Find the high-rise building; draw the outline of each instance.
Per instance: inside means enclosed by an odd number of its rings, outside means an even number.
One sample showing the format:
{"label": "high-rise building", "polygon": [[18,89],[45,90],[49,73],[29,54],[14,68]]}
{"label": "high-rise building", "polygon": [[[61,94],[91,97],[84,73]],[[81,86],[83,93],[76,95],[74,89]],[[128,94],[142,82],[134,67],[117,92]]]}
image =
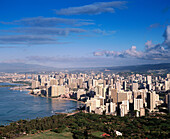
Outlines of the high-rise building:
{"label": "high-rise building", "polygon": [[170,81],[169,80],[165,80],[164,82],[165,86],[165,91],[166,91],[170,89]]}
{"label": "high-rise building", "polygon": [[95,109],[100,107],[100,100],[95,98],[91,98],[91,100],[87,100],[86,105],[86,110],[93,111],[95,111]]}
{"label": "high-rise building", "polygon": [[106,97],[107,87],[103,87],[102,92],[102,96],[105,100]]}
{"label": "high-rise building", "polygon": [[48,94],[49,97],[53,97],[58,96],[62,94],[65,94],[65,86],[60,86],[52,85],[54,86],[50,86],[50,88]]}
{"label": "high-rise building", "polygon": [[88,88],[91,89],[92,87],[92,79],[89,79],[88,82]]}
{"label": "high-rise building", "polygon": [[53,85],[58,85],[58,80],[54,78],[52,79],[50,79],[50,83],[51,87]]}
{"label": "high-rise building", "polygon": [[110,104],[108,103],[106,103],[106,113],[110,113]]}
{"label": "high-rise building", "polygon": [[116,103],[110,102],[110,113],[117,115],[116,114]]}
{"label": "high-rise building", "polygon": [[38,80],[41,84],[41,75],[38,75]]}
{"label": "high-rise building", "polygon": [[125,100],[127,101],[122,101],[122,105],[121,103],[119,107],[120,109],[120,116],[122,117],[126,115],[127,113],[128,115],[129,109],[129,101]]}
{"label": "high-rise building", "polygon": [[126,92],[127,88],[126,81],[124,81],[123,84],[123,90],[125,90]]}
{"label": "high-rise building", "polygon": [[47,85],[46,88],[46,97],[51,97],[50,94],[51,96],[50,91],[51,93],[51,88],[50,87],[52,86]]}
{"label": "high-rise building", "polygon": [[83,78],[79,78],[78,81],[78,86],[79,88],[83,88]]}
{"label": "high-rise building", "polygon": [[112,79],[110,79],[110,85],[113,86],[114,82],[114,80]]}
{"label": "high-rise building", "polygon": [[151,112],[152,111],[153,111],[156,105],[155,100],[155,96],[156,94],[153,90],[151,93],[151,91],[147,93],[147,108],[149,108]]}
{"label": "high-rise building", "polygon": [[53,97],[58,96],[57,90],[57,86],[55,85],[51,85],[53,86],[50,86],[48,94],[49,97]]}
{"label": "high-rise building", "polygon": [[117,91],[119,92],[121,90],[121,86],[120,82],[116,82],[116,85],[115,83]]}
{"label": "high-rise building", "polygon": [[41,82],[37,81],[33,80],[32,83],[32,89],[34,89],[38,87],[39,87],[40,83]]}
{"label": "high-rise building", "polygon": [[44,78],[46,77],[41,77],[40,81],[41,80],[40,82],[41,86],[45,86],[46,79]]}
{"label": "high-rise building", "polygon": [[140,111],[141,108],[143,108],[143,99],[135,99],[134,97],[134,110],[136,110]]}
{"label": "high-rise building", "polygon": [[148,75],[147,78],[147,84],[151,84],[152,82],[152,77]]}
{"label": "high-rise building", "polygon": [[76,97],[78,101],[83,95],[86,95],[86,91],[83,89],[79,89],[77,92],[77,97]]}
{"label": "high-rise building", "polygon": [[147,88],[149,91],[152,90],[152,84],[147,84]]}
{"label": "high-rise building", "polygon": [[118,102],[121,102],[125,100],[128,100],[128,93],[126,92],[119,92],[118,95]]}
{"label": "high-rise building", "polygon": [[138,91],[138,83],[137,82],[133,82],[132,85],[132,91]]}
{"label": "high-rise building", "polygon": [[143,99],[143,103],[145,103],[146,102],[147,94],[146,95],[147,89],[141,89],[137,91],[134,91],[133,93],[133,97],[136,99]]}
{"label": "high-rise building", "polygon": [[92,83],[93,87],[96,87],[98,85],[98,81],[95,79],[93,79]]}
{"label": "high-rise building", "polygon": [[112,100],[112,102],[117,104],[118,100],[117,96],[118,97],[117,89],[111,88],[109,88],[110,95]]}
{"label": "high-rise building", "polygon": [[63,85],[64,80],[65,79],[61,78],[59,80],[59,85]]}

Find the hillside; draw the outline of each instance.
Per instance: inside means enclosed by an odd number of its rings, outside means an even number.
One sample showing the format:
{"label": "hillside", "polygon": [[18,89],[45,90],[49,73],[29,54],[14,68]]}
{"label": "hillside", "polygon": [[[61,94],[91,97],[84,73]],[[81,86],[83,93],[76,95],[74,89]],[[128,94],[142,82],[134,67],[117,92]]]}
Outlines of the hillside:
{"label": "hillside", "polygon": [[[137,118],[131,115],[123,117],[108,115],[101,115],[85,113],[80,113],[73,115],[69,116],[65,115],[54,115],[50,117],[39,118],[32,120],[22,120],[12,123],[7,126],[0,126],[0,137],[14,138],[18,137],[25,138],[47,138],[47,136],[51,138],[57,138],[61,137],[64,138],[64,135],[75,138],[83,138],[81,139],[87,138],[91,139],[98,138],[102,138],[102,134],[106,133],[108,136],[108,138],[116,138],[115,130],[121,132],[123,138],[168,138],[170,134],[170,115],[159,115],[155,114]],[[28,133],[28,136],[24,135]]]}
{"label": "hillside", "polygon": [[170,63],[163,63],[159,64],[153,64],[139,65],[125,66],[110,67],[104,69],[106,69],[112,71],[122,71],[137,72],[145,72],[151,70],[167,70],[165,71],[170,72]]}

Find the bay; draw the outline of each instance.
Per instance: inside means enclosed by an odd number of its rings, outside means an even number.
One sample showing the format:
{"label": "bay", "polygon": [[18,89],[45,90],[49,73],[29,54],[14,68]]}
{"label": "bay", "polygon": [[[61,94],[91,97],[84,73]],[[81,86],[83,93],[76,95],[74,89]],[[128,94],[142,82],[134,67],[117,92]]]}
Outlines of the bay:
{"label": "bay", "polygon": [[[11,122],[16,121],[22,119],[34,119],[38,117],[43,117],[50,116],[55,114],[55,112],[70,112],[74,110],[81,105],[83,104],[80,102],[68,100],[62,100],[47,98],[29,95],[27,91],[9,90],[9,87],[2,87],[4,88],[0,88],[0,125],[5,125],[10,123]],[[0,83],[0,85],[7,85],[10,83]]]}

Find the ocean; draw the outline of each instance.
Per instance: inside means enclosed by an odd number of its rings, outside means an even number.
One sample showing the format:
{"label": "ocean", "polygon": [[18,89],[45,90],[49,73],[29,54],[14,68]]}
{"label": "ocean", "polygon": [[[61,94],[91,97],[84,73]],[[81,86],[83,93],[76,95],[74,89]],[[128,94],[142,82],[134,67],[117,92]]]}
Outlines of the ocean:
{"label": "ocean", "polygon": [[[3,87],[5,88],[0,88],[0,125],[5,125],[18,120],[23,119],[34,119],[38,117],[43,117],[50,116],[55,114],[55,112],[70,112],[74,110],[83,104],[80,102],[68,100],[60,100],[48,98],[41,97],[29,95],[27,91],[9,90],[10,87]],[[10,83],[0,83],[0,85],[5,85]]]}

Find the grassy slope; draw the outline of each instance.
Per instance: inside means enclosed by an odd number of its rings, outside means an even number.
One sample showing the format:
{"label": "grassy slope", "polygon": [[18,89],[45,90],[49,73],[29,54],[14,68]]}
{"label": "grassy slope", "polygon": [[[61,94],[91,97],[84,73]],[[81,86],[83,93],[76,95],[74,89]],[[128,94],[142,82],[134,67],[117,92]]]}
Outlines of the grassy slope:
{"label": "grassy slope", "polygon": [[27,136],[23,136],[16,139],[72,139],[72,133],[70,132],[57,133],[50,131],[46,131],[38,134],[31,135],[31,134]]}
{"label": "grassy slope", "polygon": [[[71,132],[67,132],[57,133],[50,131],[46,131],[38,134],[30,134],[27,136],[23,136],[16,139],[72,139],[72,134]],[[105,132],[97,131],[97,132],[93,132],[92,135],[98,138],[103,138],[101,135]]]}

